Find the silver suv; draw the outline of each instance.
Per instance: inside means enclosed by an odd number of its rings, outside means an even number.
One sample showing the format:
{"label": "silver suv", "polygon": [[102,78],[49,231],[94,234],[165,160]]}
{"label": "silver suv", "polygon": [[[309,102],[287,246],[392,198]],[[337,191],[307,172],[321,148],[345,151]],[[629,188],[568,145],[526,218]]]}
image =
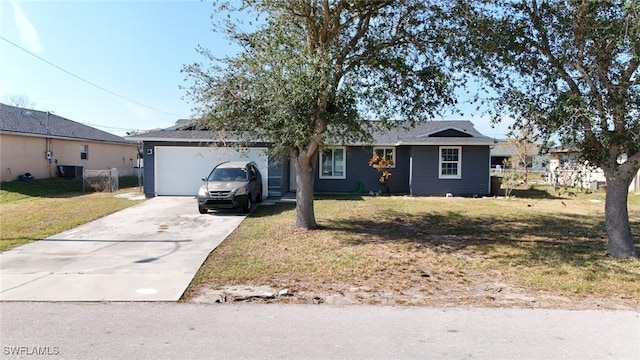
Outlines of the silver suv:
{"label": "silver suv", "polygon": [[263,193],[262,182],[262,177],[256,164],[251,161],[235,161],[233,162],[225,162],[218,165],[212,170],[208,177],[202,179],[204,183],[199,189],[197,197],[198,209],[201,214],[205,214],[212,209],[228,209],[241,208],[244,213],[248,213],[251,209],[253,202],[261,202]]}

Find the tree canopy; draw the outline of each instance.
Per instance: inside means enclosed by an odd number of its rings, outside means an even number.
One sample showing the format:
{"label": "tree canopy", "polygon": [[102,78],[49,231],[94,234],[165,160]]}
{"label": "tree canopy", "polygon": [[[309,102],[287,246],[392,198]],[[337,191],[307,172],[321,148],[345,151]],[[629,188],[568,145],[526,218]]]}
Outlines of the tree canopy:
{"label": "tree canopy", "polygon": [[606,220],[608,235],[607,253],[617,257],[637,257],[630,228],[627,207],[628,189],[631,181],[640,168],[640,48],[640,4],[639,0],[600,1],[584,0],[522,1],[500,0],[451,0],[451,17],[459,27],[452,33],[458,37],[451,49],[457,64],[469,72],[483,79],[486,85],[497,94],[492,110],[496,119],[507,113],[514,117],[516,128],[531,124],[543,137],[557,136],[562,143],[574,146],[580,150],[585,160],[602,168],[607,179]]}
{"label": "tree canopy", "polygon": [[[196,106],[196,115],[209,129],[236,132],[245,142],[268,141],[273,144],[272,154],[292,157],[297,175],[297,226],[307,230],[317,226],[313,212],[313,193],[314,175],[319,153],[328,142],[335,145],[356,140],[368,140],[370,128],[362,119],[373,119],[390,125],[394,119],[417,121],[429,119],[445,105],[453,103],[453,81],[440,45],[444,41],[437,25],[443,20],[438,9],[420,0],[366,1],[336,0],[244,0],[234,7],[235,2],[219,2],[215,13],[229,16],[213,24],[242,49],[235,55],[218,59],[212,49],[198,49],[208,62],[185,65],[183,70],[192,84],[186,93]],[[251,15],[254,22],[246,22]]]}

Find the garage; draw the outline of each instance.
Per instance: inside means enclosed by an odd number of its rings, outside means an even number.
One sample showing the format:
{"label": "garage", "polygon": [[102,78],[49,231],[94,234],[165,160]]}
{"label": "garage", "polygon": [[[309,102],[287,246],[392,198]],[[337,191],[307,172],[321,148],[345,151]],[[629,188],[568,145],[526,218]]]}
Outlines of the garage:
{"label": "garage", "polygon": [[[213,167],[222,162],[227,161],[251,160],[256,163],[262,175],[263,189],[268,189],[268,156],[266,152],[267,148],[259,147],[244,149],[238,149],[223,147],[205,146],[201,147],[183,146],[154,146],[154,165],[155,195],[184,196],[195,196],[202,183],[202,178],[208,176]],[[264,190],[265,196],[268,191]]]}

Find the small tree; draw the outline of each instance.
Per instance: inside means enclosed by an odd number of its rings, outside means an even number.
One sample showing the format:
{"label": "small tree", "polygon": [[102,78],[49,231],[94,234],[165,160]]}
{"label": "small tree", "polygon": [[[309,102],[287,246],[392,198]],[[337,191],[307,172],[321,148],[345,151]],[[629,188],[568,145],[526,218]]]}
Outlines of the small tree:
{"label": "small tree", "polygon": [[504,159],[503,163],[506,170],[503,172],[501,180],[503,186],[505,190],[505,197],[509,198],[514,188],[518,186],[522,180],[522,175],[513,169],[510,159]]}
{"label": "small tree", "polygon": [[372,158],[369,161],[369,166],[375,167],[380,175],[378,181],[380,185],[384,188],[386,193],[390,193],[390,190],[388,184],[389,179],[392,175],[389,169],[393,166],[393,162],[383,157],[378,154],[374,154]]}
{"label": "small tree", "polygon": [[516,151],[510,160],[512,169],[516,170],[521,167],[523,171],[522,179],[525,185],[528,184],[528,169],[533,157],[539,152],[538,147],[533,141],[534,137],[531,129],[527,122],[525,122],[522,127],[513,130],[508,140],[509,143],[515,146]]}

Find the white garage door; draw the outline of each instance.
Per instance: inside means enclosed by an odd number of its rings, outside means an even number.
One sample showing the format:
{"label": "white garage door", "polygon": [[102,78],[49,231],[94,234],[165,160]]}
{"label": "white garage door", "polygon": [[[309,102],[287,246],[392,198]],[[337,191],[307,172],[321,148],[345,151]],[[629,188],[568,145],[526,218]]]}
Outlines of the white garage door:
{"label": "white garage door", "polygon": [[263,196],[268,195],[268,158],[266,154],[266,148],[252,148],[239,151],[234,149],[218,147],[155,147],[155,190],[157,195],[197,195],[198,190],[202,183],[202,178],[207,177],[216,164],[226,161],[251,160],[256,163],[262,175],[263,183]]}

